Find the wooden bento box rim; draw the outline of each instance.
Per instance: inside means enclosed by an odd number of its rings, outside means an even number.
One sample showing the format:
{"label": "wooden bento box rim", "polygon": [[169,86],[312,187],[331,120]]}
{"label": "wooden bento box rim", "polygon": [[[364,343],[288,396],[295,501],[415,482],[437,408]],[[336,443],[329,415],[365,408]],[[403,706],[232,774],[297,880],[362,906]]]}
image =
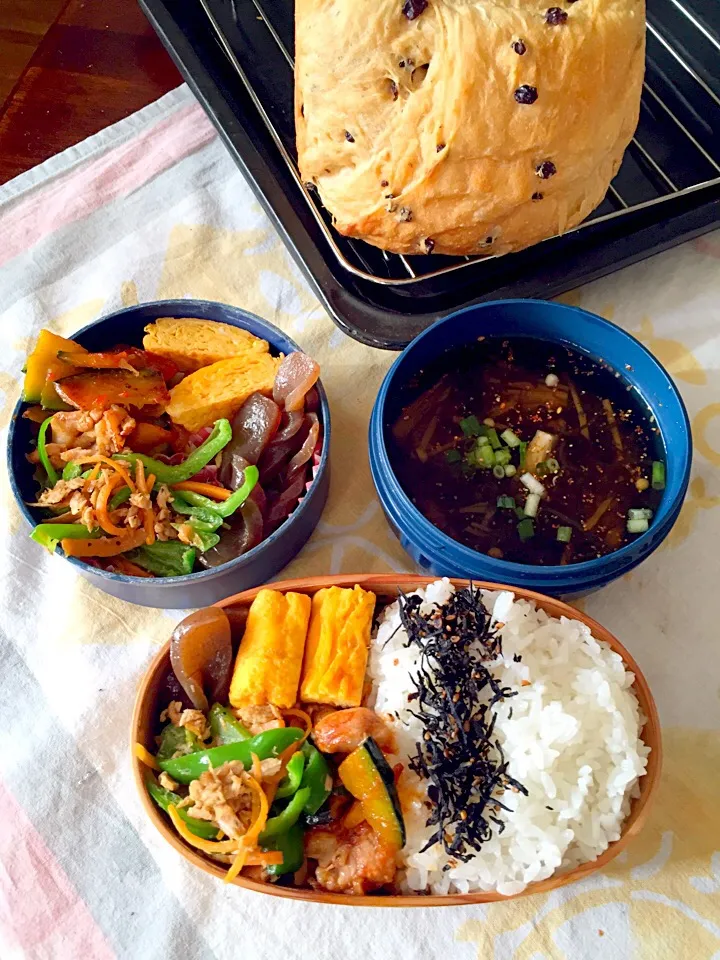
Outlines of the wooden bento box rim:
{"label": "wooden bento box rim", "polygon": [[[518,598],[531,600],[553,617],[565,616],[585,623],[596,639],[606,641],[622,658],[625,664],[635,675],[634,687],[645,721],[641,738],[651,749],[646,772],[640,781],[640,796],[632,801],[631,811],[619,839],[611,843],[601,856],[572,870],[528,885],[523,892],[512,897],[506,897],[492,891],[442,895],[376,895],[354,896],[258,882],[239,876],[233,881],[237,886],[267,895],[316,903],[329,903],[349,906],[400,907],[452,906],[504,901],[520,896],[548,892],[580,879],[600,869],[622,852],[632,837],[640,832],[647,817],[650,801],[658,785],[662,759],[660,725],[656,706],[645,677],[632,656],[611,633],[591,617],[563,602],[526,589],[475,580],[473,585],[482,589],[512,591]],[[249,605],[260,590],[268,588],[312,594],[327,586],[351,587],[356,584],[380,596],[395,598],[399,587],[409,591],[436,581],[438,577],[404,574],[372,574],[311,577],[276,582],[239,593],[216,603],[218,607]],[[169,639],[153,659],[140,684],[134,707],[131,732],[131,751],[136,741],[149,748],[155,747],[150,737],[154,719],[150,711],[155,706],[155,681],[169,671]],[[132,759],[135,782],[146,813],[162,835],[184,858],[210,875],[222,880],[228,868],[209,860],[183,842],[167,818],[151,800],[144,783],[145,766],[133,754]],[[469,584],[469,580],[449,578],[453,585],[462,587]]]}

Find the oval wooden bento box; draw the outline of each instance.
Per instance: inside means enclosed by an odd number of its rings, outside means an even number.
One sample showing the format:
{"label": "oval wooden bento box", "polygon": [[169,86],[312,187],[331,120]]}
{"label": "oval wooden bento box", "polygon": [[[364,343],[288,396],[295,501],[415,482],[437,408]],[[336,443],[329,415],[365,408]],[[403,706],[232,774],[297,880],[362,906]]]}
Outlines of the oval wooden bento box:
{"label": "oval wooden bento box", "polygon": [[[651,747],[646,774],[640,780],[641,794],[633,803],[621,836],[600,857],[573,870],[529,885],[519,896],[547,892],[585,877],[601,868],[621,852],[642,827],[646,819],[650,802],[659,781],[662,755],[660,728],[656,706],[646,681],[635,660],[611,633],[587,615],[562,602],[531,591],[485,582],[474,582],[480,588],[513,590],[517,597],[531,600],[553,617],[567,616],[587,624],[596,638],[607,642],[622,658],[626,666],[635,676],[634,689],[646,721],[642,734],[643,741]],[[440,896],[432,895],[385,895],[351,896],[256,882],[241,876],[234,881],[236,885],[263,894],[317,903],[330,903],[348,906],[441,906],[493,902],[511,899],[492,892],[480,892]],[[411,591],[434,581],[433,577],[391,574],[303,578],[270,584],[273,589],[298,591],[311,595],[321,588],[333,585],[350,587],[356,584],[375,593],[381,602],[395,600],[398,590]],[[140,684],[133,714],[131,734],[131,748],[137,741],[153,752],[156,747],[153,736],[157,716],[158,696],[164,678],[170,671],[169,640],[153,660]],[[145,812],[162,835],[184,858],[207,873],[222,880],[227,868],[208,859],[184,843],[174,830],[167,817],[154,805],[143,784],[144,765],[133,755],[132,759],[135,781]],[[227,598],[216,605],[226,609],[237,626],[242,623],[243,614],[260,589],[259,587]],[[469,581],[453,579],[455,586],[465,586]]]}

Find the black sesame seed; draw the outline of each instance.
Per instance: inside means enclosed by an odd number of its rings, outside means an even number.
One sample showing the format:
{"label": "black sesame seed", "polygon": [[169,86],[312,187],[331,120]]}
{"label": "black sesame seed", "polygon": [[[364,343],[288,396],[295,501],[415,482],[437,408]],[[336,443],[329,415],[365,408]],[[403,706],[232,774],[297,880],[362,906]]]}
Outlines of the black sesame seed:
{"label": "black sesame seed", "polygon": [[528,105],[533,104],[538,98],[538,92],[536,87],[527,84],[523,84],[514,91],[514,98],[518,103]]}
{"label": "black sesame seed", "polygon": [[436,147],[436,152],[438,153],[445,149],[446,145],[445,143],[438,143]]}
{"label": "black sesame seed", "polygon": [[386,180],[382,180],[380,184],[383,188],[388,186],[389,184],[390,183]]}
{"label": "black sesame seed", "polygon": [[428,254],[432,253],[435,246],[435,241],[430,238],[425,238],[424,243],[425,249]]}
{"label": "black sesame seed", "polygon": [[300,112],[302,117],[304,117],[304,104],[301,104]]}
{"label": "black sesame seed", "polygon": [[405,222],[410,222],[412,219],[412,212],[409,208],[405,207],[401,207],[398,214],[400,221]]}
{"label": "black sesame seed", "polygon": [[536,166],[536,175],[542,179],[548,179],[556,174],[557,170],[555,165],[552,161],[546,160]]}
{"label": "black sesame seed", "polygon": [[390,79],[390,91],[394,102],[398,99],[398,88],[396,82]]}
{"label": "black sesame seed", "polygon": [[485,240],[485,243],[488,244],[488,245],[493,243],[493,238],[492,236],[488,236]]}
{"label": "black sesame seed", "polygon": [[558,7],[550,7],[545,14],[545,20],[548,25],[560,25],[565,23],[568,18],[568,13]]}
{"label": "black sesame seed", "polygon": [[353,143],[355,142],[354,138],[350,133],[350,132],[346,130],[345,133],[345,138],[348,142]]}
{"label": "black sesame seed", "polygon": [[400,60],[398,65],[401,69],[405,67],[405,60]]}
{"label": "black sesame seed", "polygon": [[534,194],[533,192],[531,199],[534,201],[539,201],[543,199],[543,194],[540,192],[535,192]]}
{"label": "black sesame seed", "polygon": [[525,54],[527,49],[526,45],[522,39],[518,39],[511,44],[512,48],[516,54],[521,56]]}
{"label": "black sesame seed", "polygon": [[407,19],[411,21],[421,15],[428,5],[428,0],[405,0],[402,7],[402,12]]}

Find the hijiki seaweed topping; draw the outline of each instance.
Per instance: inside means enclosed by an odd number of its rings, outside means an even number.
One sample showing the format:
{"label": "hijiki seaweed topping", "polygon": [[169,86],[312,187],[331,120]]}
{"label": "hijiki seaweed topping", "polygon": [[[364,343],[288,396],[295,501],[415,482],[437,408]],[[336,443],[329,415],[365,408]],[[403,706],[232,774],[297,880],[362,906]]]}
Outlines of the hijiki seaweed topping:
{"label": "hijiki seaweed topping", "polygon": [[415,644],[421,651],[419,672],[411,679],[416,690],[408,698],[413,704],[412,713],[424,726],[423,740],[416,743],[417,754],[410,759],[410,768],[420,777],[429,781],[428,796],[433,808],[425,825],[438,827],[422,851],[441,841],[448,854],[465,862],[493,835],[493,823],[501,834],[506,824],[497,814],[510,809],[498,798],[508,789],[528,795],[526,788],[508,774],[508,764],[499,741],[493,738],[496,704],[516,695],[517,691],[500,685],[486,665],[502,654],[501,634],[483,605],[480,591],[472,586],[455,593],[445,605],[424,616],[420,611],[421,597],[400,595],[399,606],[402,625],[408,636],[408,645]]}

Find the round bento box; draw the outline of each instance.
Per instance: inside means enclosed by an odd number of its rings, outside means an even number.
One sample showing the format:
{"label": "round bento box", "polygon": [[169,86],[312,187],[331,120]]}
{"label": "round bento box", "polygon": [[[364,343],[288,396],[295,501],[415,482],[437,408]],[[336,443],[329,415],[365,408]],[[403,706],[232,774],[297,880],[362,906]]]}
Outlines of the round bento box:
{"label": "round bento box", "polygon": [[[309,488],[291,515],[266,539],[245,554],[217,567],[181,576],[148,578],[126,576],[91,566],[75,558],[65,557],[59,547],[56,552],[90,582],[111,595],[141,605],[168,608],[188,608],[211,604],[230,593],[248,589],[270,580],[293,559],[308,539],[318,522],[327,499],[330,479],[329,451],[330,435],[330,414],[327,396],[319,380],[316,385],[320,401],[319,416],[322,433],[321,456]],[[151,302],[121,310],[93,322],[72,335],[73,339],[90,351],[106,350],[119,343],[141,345],[145,325],[161,317],[196,318],[233,325],[268,341],[274,355],[300,351],[299,346],[274,325],[242,309],[221,303],[189,299]],[[13,413],[8,438],[8,471],[13,492],[19,508],[28,522],[33,526],[43,520],[41,511],[27,505],[36,498],[37,485],[33,478],[34,468],[26,458],[32,443],[32,424],[21,416],[27,404],[20,400]]]}
{"label": "round bento box", "polygon": [[[631,571],[659,547],[677,519],[687,491],[692,459],[691,429],[683,402],[669,374],[639,341],[613,323],[581,309],[551,302],[530,300],[507,300],[474,305],[441,319],[416,338],[397,359],[383,381],[372,412],[369,429],[370,466],[375,486],[390,526],[414,562],[435,575],[462,576],[507,583],[556,596],[577,596],[594,591]],[[666,469],[666,489],[649,530],[614,552],[585,562],[542,566],[496,559],[454,540],[427,519],[412,502],[398,480],[389,455],[389,431],[402,410],[403,389],[422,369],[445,351],[471,344],[479,338],[530,338],[566,347],[614,371],[627,388],[635,391],[640,404],[654,420]]]}

